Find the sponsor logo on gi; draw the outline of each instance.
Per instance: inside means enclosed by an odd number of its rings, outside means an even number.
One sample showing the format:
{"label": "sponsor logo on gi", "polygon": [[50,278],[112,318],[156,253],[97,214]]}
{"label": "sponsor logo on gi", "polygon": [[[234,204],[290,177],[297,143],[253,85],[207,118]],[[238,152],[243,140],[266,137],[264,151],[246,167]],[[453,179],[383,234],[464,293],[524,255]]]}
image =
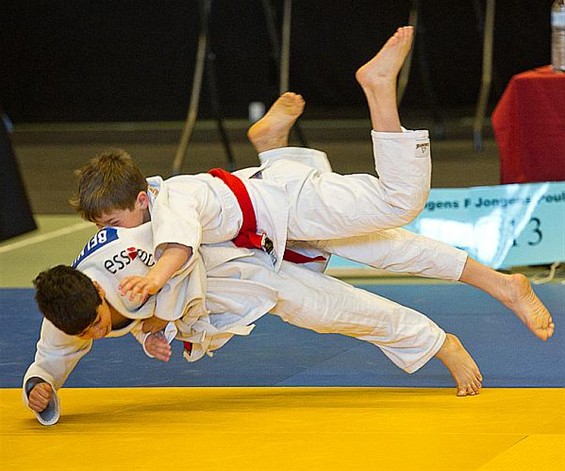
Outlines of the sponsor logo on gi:
{"label": "sponsor logo on gi", "polygon": [[104,261],[104,266],[106,270],[113,274],[115,274],[126,267],[136,258],[137,258],[148,267],[152,267],[155,263],[154,259],[152,254],[140,249],[134,247],[130,247],[117,253],[110,258]]}

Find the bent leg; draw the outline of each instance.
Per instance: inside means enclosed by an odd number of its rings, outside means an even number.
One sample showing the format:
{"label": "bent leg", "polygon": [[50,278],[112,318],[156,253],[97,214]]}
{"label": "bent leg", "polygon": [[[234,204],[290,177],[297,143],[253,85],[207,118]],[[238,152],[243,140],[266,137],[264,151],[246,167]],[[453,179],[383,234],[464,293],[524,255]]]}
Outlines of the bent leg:
{"label": "bent leg", "polygon": [[289,193],[288,239],[293,240],[312,240],[344,238],[370,234],[381,230],[403,226],[413,220],[423,208],[428,197],[431,169],[430,157],[414,157],[415,139],[406,133],[400,133],[398,138],[381,139],[381,150],[384,154],[383,159],[388,170],[382,173],[379,178],[369,174],[342,175],[331,172],[321,172],[312,167],[295,161],[279,159],[262,169],[262,179],[282,185]]}
{"label": "bent leg", "polygon": [[[308,165],[299,166],[295,160],[284,161],[281,157],[283,151],[280,147],[287,144],[290,127],[302,110],[301,105],[283,106],[285,101],[296,101],[299,96],[287,93],[280,97],[264,119],[250,129],[249,137],[257,149],[265,152],[278,150],[277,160],[262,170],[262,178],[284,185],[288,190],[291,201],[289,225],[289,239],[308,240],[341,238],[369,234],[379,230],[402,226],[413,220],[422,211],[428,196],[431,178],[431,167],[428,131],[405,131],[401,130],[396,103],[396,78],[411,46],[413,30],[410,26],[399,29],[387,42],[376,56],[358,70],[356,76],[366,94],[374,131],[371,132],[377,177],[368,174],[340,175],[323,170],[316,172]],[[267,146],[254,135],[276,136]],[[280,132],[278,122],[284,123]]]}

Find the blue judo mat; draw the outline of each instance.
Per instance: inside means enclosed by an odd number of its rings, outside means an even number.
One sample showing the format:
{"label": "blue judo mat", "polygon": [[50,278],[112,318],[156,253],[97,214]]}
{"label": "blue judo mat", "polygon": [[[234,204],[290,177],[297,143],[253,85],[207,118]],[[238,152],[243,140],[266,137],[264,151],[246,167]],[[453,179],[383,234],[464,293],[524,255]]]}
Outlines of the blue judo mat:
{"label": "blue judo mat", "polygon": [[[377,348],[354,339],[338,335],[320,334],[288,325],[275,316],[267,315],[257,321],[255,330],[248,337],[235,337],[211,358],[207,357],[191,364],[182,359],[182,346],[180,342],[173,342],[173,357],[168,364],[147,358],[138,343],[130,336],[96,341],[91,352],[83,358],[66,383],[66,387],[235,386],[379,386],[402,387],[453,387],[453,382],[448,372],[439,361],[434,359],[414,374],[409,375],[395,367]],[[361,287],[426,314],[447,331],[457,335],[479,365],[486,387],[565,387],[565,343],[562,331],[565,324],[565,286],[554,284],[534,287],[536,292],[552,313],[556,326],[556,333],[546,344],[534,337],[509,310],[478,290],[459,284],[371,285]],[[25,370],[32,361],[39,332],[41,317],[34,303],[32,289],[0,289],[0,388],[19,387]]]}

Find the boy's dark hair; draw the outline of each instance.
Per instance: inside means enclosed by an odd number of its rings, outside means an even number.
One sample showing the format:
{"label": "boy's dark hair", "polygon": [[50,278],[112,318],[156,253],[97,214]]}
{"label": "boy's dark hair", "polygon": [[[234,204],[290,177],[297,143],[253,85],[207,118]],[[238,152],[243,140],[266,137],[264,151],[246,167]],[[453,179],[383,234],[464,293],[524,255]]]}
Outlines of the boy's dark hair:
{"label": "boy's dark hair", "polygon": [[133,210],[138,194],[147,190],[147,182],[144,175],[134,163],[130,155],[122,149],[114,149],[98,155],[92,159],[83,167],[74,172],[78,179],[78,190],[69,201],[70,205],[80,214],[83,219],[93,222],[102,215],[116,209],[124,210],[126,209]]}
{"label": "boy's dark hair", "polygon": [[59,265],[42,272],[34,279],[33,283],[36,289],[35,298],[39,308],[43,315],[59,329],[70,335],[79,335],[93,323],[97,317],[97,310],[102,300],[94,284],[90,278],[81,272],[69,266]]}

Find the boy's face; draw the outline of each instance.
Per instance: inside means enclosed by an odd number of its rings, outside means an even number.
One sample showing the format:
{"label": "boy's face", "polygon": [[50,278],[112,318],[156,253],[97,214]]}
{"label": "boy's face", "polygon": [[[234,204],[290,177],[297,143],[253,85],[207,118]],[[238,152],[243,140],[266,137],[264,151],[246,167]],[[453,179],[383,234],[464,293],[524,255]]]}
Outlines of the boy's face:
{"label": "boy's face", "polygon": [[110,312],[106,301],[104,299],[102,303],[97,310],[97,316],[94,322],[86,329],[77,336],[82,339],[90,339],[94,340],[102,338],[109,334],[112,328]]}
{"label": "boy's face", "polygon": [[108,213],[105,213],[94,221],[97,227],[100,229],[107,226],[129,228],[136,227],[143,224],[145,218],[143,212],[134,208],[134,210],[127,209],[123,210],[118,209],[112,210]]}
{"label": "boy's face", "polygon": [[77,336],[80,338],[85,339],[91,339],[93,340],[102,338],[109,334],[112,329],[112,321],[110,308],[105,298],[105,294],[102,288],[96,283],[95,284],[103,302],[97,307],[97,316],[93,323]]}
{"label": "boy's face", "polygon": [[137,198],[133,209],[114,209],[102,215],[94,221],[98,228],[100,229],[107,226],[129,228],[136,227],[148,221],[149,221],[148,198],[146,192],[140,192]]}

